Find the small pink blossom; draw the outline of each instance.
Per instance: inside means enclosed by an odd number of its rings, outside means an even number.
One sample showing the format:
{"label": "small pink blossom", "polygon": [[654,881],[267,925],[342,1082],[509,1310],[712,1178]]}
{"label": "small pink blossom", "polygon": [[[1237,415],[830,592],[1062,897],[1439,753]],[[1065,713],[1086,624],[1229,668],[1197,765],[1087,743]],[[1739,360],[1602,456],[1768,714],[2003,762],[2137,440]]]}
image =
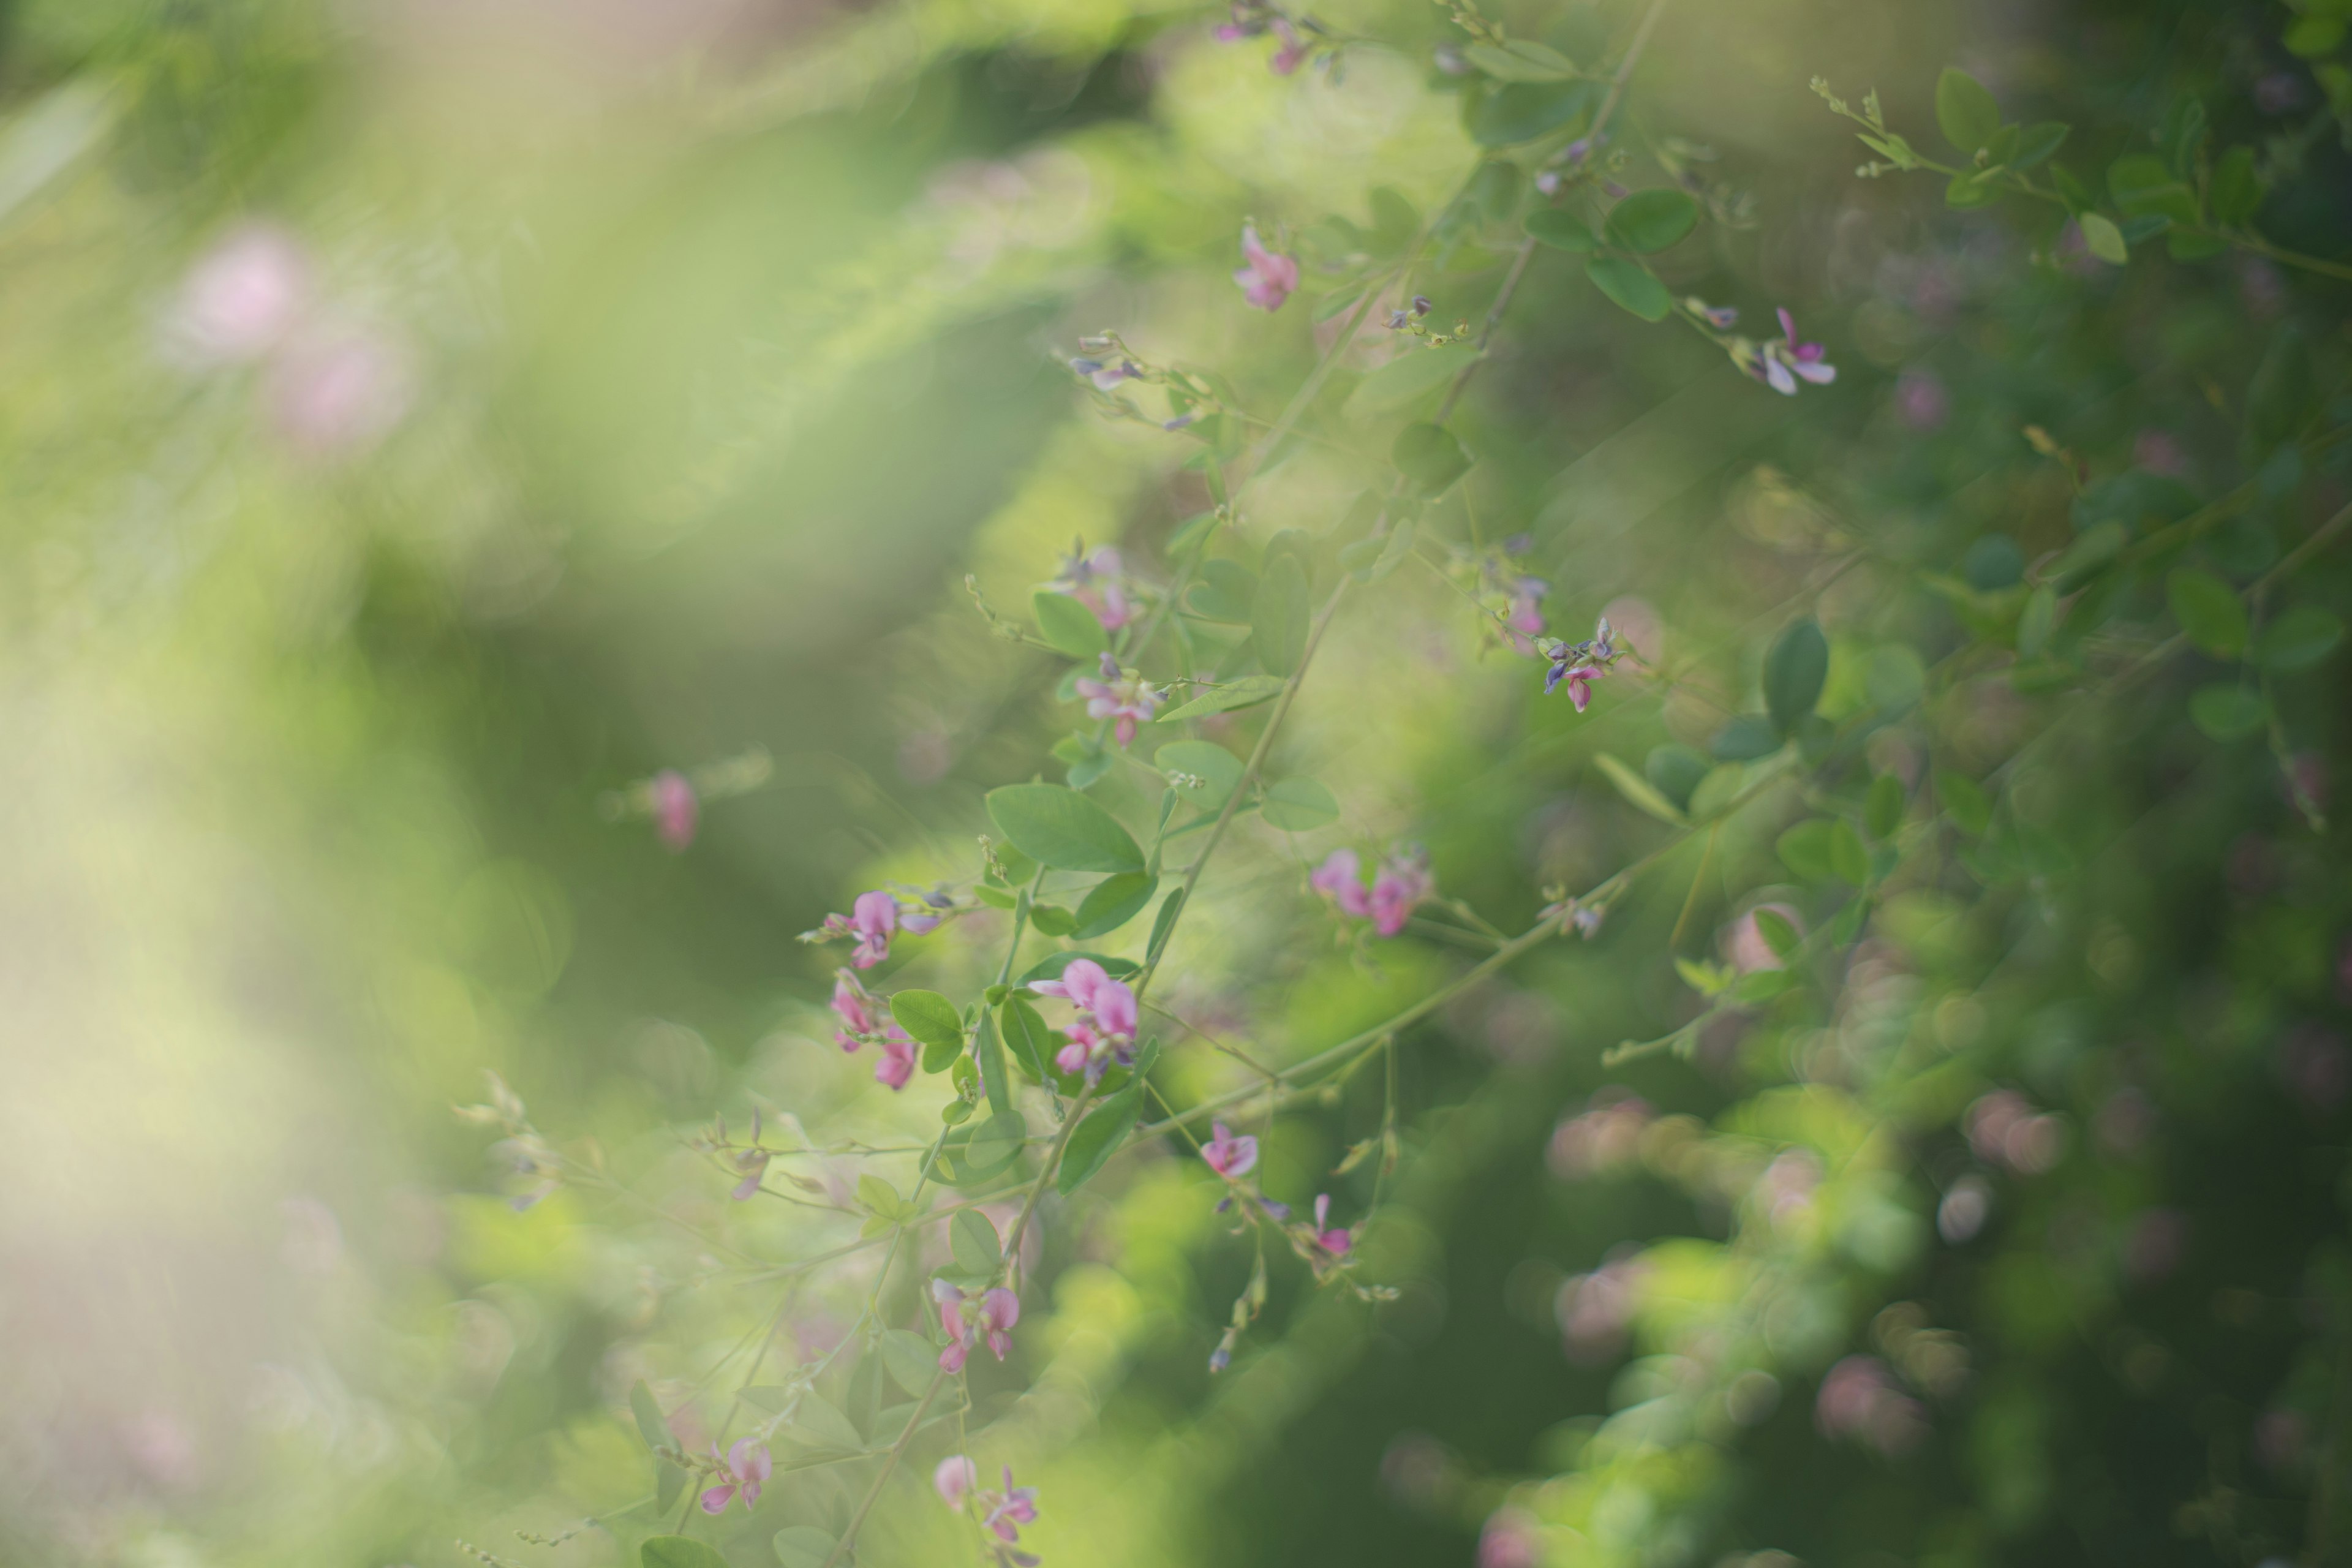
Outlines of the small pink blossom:
{"label": "small pink blossom", "polygon": [[1362,881],[1360,857],[1353,849],[1334,849],[1308,879],[1311,889],[1335,902],[1343,913],[1359,918],[1368,918],[1371,912],[1369,892]]}
{"label": "small pink blossom", "polygon": [[919,1059],[919,1047],[893,1022],[878,1044],[881,1053],[877,1062],[874,1076],[876,1080],[895,1091],[903,1089],[911,1078]]}
{"label": "small pink blossom", "polygon": [[1270,312],[1278,310],[1300,283],[1300,270],[1297,259],[1268,251],[1263,246],[1253,224],[1243,230],[1242,246],[1246,264],[1234,272],[1234,281],[1244,289],[1249,304]]}
{"label": "small pink blossom", "polygon": [[1356,918],[1371,920],[1379,936],[1394,937],[1407,923],[1414,908],[1435,893],[1435,883],[1424,852],[1418,846],[1395,848],[1383,859],[1369,889],[1363,886],[1360,859],[1353,850],[1334,850],[1308,878],[1311,889],[1332,901],[1342,913]]}
{"label": "small pink blossom", "polygon": [[1139,1016],[1137,999],[1129,986],[1110,977],[1101,965],[1087,958],[1070,962],[1060,979],[1030,983],[1032,992],[1071,1001],[1077,1010],[1077,1018],[1063,1032],[1069,1042],[1056,1053],[1055,1066],[1066,1073],[1086,1072],[1090,1081],[1098,1079],[1111,1060],[1129,1066]]}
{"label": "small pink blossom", "polygon": [[698,799],[691,783],[677,770],[665,769],[654,775],[647,787],[656,830],[662,842],[673,851],[681,851],[690,845],[696,834],[698,816]]}
{"label": "small pink blossom", "polygon": [[308,328],[276,352],[268,372],[268,402],[278,436],[302,456],[321,460],[355,455],[375,445],[406,415],[414,395],[414,377],[406,348],[380,331],[356,323],[320,323]]}
{"label": "small pink blossom", "polygon": [[299,246],[286,231],[256,223],[230,232],[196,261],[185,279],[170,324],[172,336],[198,362],[217,365],[248,363],[264,356],[285,338],[309,307],[310,292],[310,263]]}
{"label": "small pink blossom", "polygon": [[1132,742],[1139,723],[1150,721],[1160,700],[1160,693],[1139,676],[1123,675],[1117,662],[1108,651],[1101,653],[1099,666],[1101,679],[1081,678],[1074,681],[1074,689],[1087,700],[1087,713],[1091,718],[1115,718],[1115,737],[1122,747]]}
{"label": "small pink blossom", "polygon": [[1801,342],[1797,340],[1791,314],[1783,307],[1777,314],[1783,330],[1783,339],[1761,343],[1748,369],[1776,391],[1793,396],[1799,378],[1816,384],[1829,384],[1836,379],[1836,369],[1825,361],[1825,350],[1818,342]]}
{"label": "small pink blossom", "polygon": [[845,1052],[855,1052],[862,1043],[862,1037],[877,1032],[886,1016],[878,1000],[866,990],[850,968],[840,968],[835,970],[835,984],[829,1005],[841,1022],[834,1038]]}
{"label": "small pink blossom", "polygon": [[1530,637],[1544,632],[1547,624],[1541,611],[1541,601],[1549,592],[1549,584],[1542,580],[1532,576],[1520,576],[1511,584],[1510,605],[1506,618],[1512,630]]}
{"label": "small pink blossom", "polygon": [[736,1441],[722,1461],[716,1443],[712,1443],[711,1455],[730,1479],[708,1489],[700,1496],[700,1506],[706,1514],[720,1515],[740,1492],[747,1512],[754,1506],[763,1485],[772,1474],[772,1462],[767,1448],[748,1437]]}
{"label": "small pink blossom", "polygon": [[1315,1205],[1314,1244],[1334,1258],[1345,1256],[1351,1250],[1354,1238],[1351,1229],[1328,1226],[1328,1215],[1331,1200],[1328,1194],[1318,1194]]}
{"label": "small pink blossom", "polygon": [[1037,1491],[1035,1487],[1015,1488],[1010,1466],[1003,1468],[1003,1490],[993,1496],[989,1510],[983,1518],[982,1524],[1008,1544],[1019,1540],[1017,1525],[1033,1524],[1038,1516],[1035,1501]]}
{"label": "small pink blossom", "polygon": [[1624,650],[1618,646],[1610,619],[1604,615],[1598,619],[1594,638],[1580,643],[1551,642],[1538,648],[1551,662],[1543,690],[1548,696],[1565,682],[1574,710],[1584,713],[1591,700],[1591,681],[1607,675]]}
{"label": "small pink blossom", "polygon": [[1896,406],[1905,423],[1916,430],[1932,430],[1943,425],[1948,416],[1949,398],[1940,379],[1929,371],[1906,369],[1899,378],[1895,391]]}
{"label": "small pink blossom", "polygon": [[967,1497],[978,1488],[979,1479],[976,1465],[968,1456],[956,1455],[941,1460],[933,1472],[934,1489],[950,1509],[961,1510]]}
{"label": "small pink blossom", "polygon": [[999,1362],[1004,1361],[1010,1348],[1010,1331],[1020,1319],[1019,1299],[1012,1290],[1000,1287],[986,1291],[980,1300],[978,1313],[968,1315],[965,1309],[970,1305],[957,1287],[943,1279],[934,1279],[932,1290],[951,1342],[940,1352],[939,1364],[951,1373],[962,1370],[974,1341],[983,1337]]}
{"label": "small pink blossom", "polygon": [[1855,1438],[1890,1457],[1909,1450],[1927,1434],[1925,1408],[1897,1388],[1888,1365],[1875,1357],[1858,1355],[1841,1360],[1824,1377],[1816,1398],[1816,1425],[1825,1436]]}
{"label": "small pink blossom", "polygon": [[1202,1148],[1202,1158],[1220,1176],[1232,1180],[1241,1177],[1254,1168],[1258,1157],[1258,1140],[1253,1135],[1235,1135],[1221,1121],[1213,1124],[1214,1137]]}
{"label": "small pink blossom", "polygon": [[[1090,609],[1107,631],[1116,632],[1139,617],[1139,611],[1126,594],[1123,558],[1115,547],[1104,545],[1088,553],[1080,540],[1070,555],[1064,558],[1062,572],[1052,585],[1053,591],[1073,596]],[[1102,370],[1093,376],[1097,386],[1110,372]]]}

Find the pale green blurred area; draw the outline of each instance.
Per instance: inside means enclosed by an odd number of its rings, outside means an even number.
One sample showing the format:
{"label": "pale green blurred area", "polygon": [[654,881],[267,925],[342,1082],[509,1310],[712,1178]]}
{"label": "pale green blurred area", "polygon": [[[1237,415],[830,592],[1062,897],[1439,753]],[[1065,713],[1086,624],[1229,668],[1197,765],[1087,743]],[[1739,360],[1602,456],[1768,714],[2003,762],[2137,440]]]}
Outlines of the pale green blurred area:
{"label": "pale green blurred area", "polygon": [[[617,1560],[602,1531],[541,1552],[512,1540],[635,1501],[645,1469],[618,1402],[637,1375],[678,1397],[774,1305],[746,1263],[820,1250],[855,1226],[780,1204],[730,1210],[722,1174],[679,1151],[678,1131],[719,1112],[790,1110],[814,1134],[905,1146],[938,1126],[935,1080],[892,1100],[825,1041],[822,964],[791,938],[877,877],[968,877],[979,790],[1039,766],[1041,668],[990,642],[957,583],[1017,606],[1068,545],[1180,515],[1181,440],[1092,420],[1055,361],[1107,324],[1276,405],[1311,358],[1305,319],[1244,313],[1227,279],[1237,213],[1292,223],[1365,211],[1361,171],[1426,203],[1447,194],[1471,150],[1418,58],[1364,53],[1343,85],[1284,81],[1207,37],[1208,13],[1070,1],[891,5],[855,16],[745,3],[58,4],[8,13],[9,121],[0,134],[0,1560],[153,1564],[453,1563],[452,1536],[556,1565]],[[1159,1160],[1087,1215],[1077,1258],[1023,1324],[1030,1390],[989,1384],[983,1465],[1010,1458],[1050,1500],[1033,1542],[1050,1562],[1192,1563],[1202,1510],[1366,1345],[1361,1310],[1319,1302],[1192,1411],[1102,1413],[1134,1354],[1199,1339],[1225,1304],[1197,1299],[1188,1258],[1213,1226],[1195,1173]],[[1422,782],[1498,721],[1521,674],[1469,661],[1435,589],[1402,584],[1376,620],[1341,628],[1342,684],[1314,691],[1285,754],[1331,782],[1361,832],[1408,830]],[[1920,76],[1941,47],[1911,7],[1794,4],[1679,12],[1658,44],[1655,91],[1685,131],[1843,177],[1803,79]],[[373,334],[380,429],[317,449],[287,431],[284,350],[196,363],[173,334],[197,259],[252,223],[274,225],[303,256],[304,320]],[[1570,489],[1604,534],[1696,483],[1676,457],[1748,389],[1693,363],[1693,403],[1601,360],[1567,412],[1579,451],[1669,409]],[[550,1137],[593,1142],[635,1200],[568,1192],[520,1216],[448,1105],[478,1100],[485,1068],[511,1080]],[[1182,969],[1212,975],[1286,934],[1297,868],[1261,834],[1177,949]],[[706,806],[702,837],[679,857],[603,804],[659,766],[704,767],[764,750],[772,780]],[[1297,1055],[1417,993],[1425,959],[1368,978],[1328,967],[1285,981]],[[1252,501],[1254,535],[1343,507],[1361,477],[1322,453],[1286,468]],[[935,1562],[966,1549],[911,1480],[877,1517],[871,1562]],[[790,1303],[788,1337],[846,1321],[873,1279],[854,1266]],[[1002,929],[940,940],[919,973],[942,985],[984,983]],[[1799,283],[1820,261],[1801,226],[1779,225],[1749,264]],[[1334,21],[1425,41],[1426,9],[1349,5]],[[1300,1187],[1337,1152],[1275,1142],[1268,1180]],[[1588,616],[1638,576],[1626,545],[1618,581],[1568,585],[1566,615]],[[1381,1268],[1412,1269],[1412,1184]]]}

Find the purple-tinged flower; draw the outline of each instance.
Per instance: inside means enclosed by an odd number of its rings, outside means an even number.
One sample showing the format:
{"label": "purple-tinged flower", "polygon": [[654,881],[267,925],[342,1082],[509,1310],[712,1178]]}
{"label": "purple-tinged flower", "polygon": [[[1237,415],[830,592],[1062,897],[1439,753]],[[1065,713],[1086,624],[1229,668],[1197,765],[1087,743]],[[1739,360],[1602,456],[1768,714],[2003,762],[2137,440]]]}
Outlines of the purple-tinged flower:
{"label": "purple-tinged flower", "polygon": [[721,1461],[715,1440],[710,1452],[730,1479],[703,1490],[699,1504],[706,1514],[720,1515],[740,1492],[747,1512],[754,1506],[763,1485],[772,1474],[772,1462],[767,1448],[748,1437],[737,1440]]}
{"label": "purple-tinged flower", "polygon": [[[898,923],[897,900],[887,891],[875,890],[859,895],[854,902],[852,913],[842,927],[844,933],[855,936],[856,941],[851,962],[858,970],[871,968],[888,957],[890,937]],[[841,917],[828,916],[828,926]]]}
{"label": "purple-tinged flower", "polygon": [[1292,75],[1308,54],[1311,47],[1286,18],[1277,15],[1271,21],[1271,28],[1282,41],[1282,46],[1268,60],[1269,70],[1279,76]]}
{"label": "purple-tinged flower", "polygon": [[1330,1201],[1328,1194],[1319,1194],[1315,1202],[1315,1245],[1334,1258],[1345,1256],[1351,1249],[1354,1237],[1351,1229],[1329,1227],[1328,1221]]}
{"label": "purple-tinged flower", "polygon": [[698,799],[691,783],[677,770],[666,769],[654,775],[647,785],[655,828],[662,842],[673,851],[681,851],[689,846],[695,836],[698,816]]}
{"label": "purple-tinged flower", "polygon": [[1729,306],[1717,307],[1706,304],[1703,300],[1693,297],[1685,300],[1686,307],[1706,322],[1709,326],[1718,331],[1728,331],[1737,325],[1739,316],[1738,309]]}
{"label": "purple-tinged flower", "polygon": [[940,1352],[939,1365],[951,1373],[961,1371],[975,1341],[983,1337],[999,1362],[1004,1361],[1010,1348],[1010,1330],[1017,1323],[1020,1314],[1019,1298],[1011,1290],[1001,1287],[991,1289],[982,1297],[977,1313],[968,1315],[965,1309],[969,1305],[957,1287],[943,1279],[935,1279],[932,1289],[945,1327],[952,1342]]}
{"label": "purple-tinged flower", "polygon": [[1254,225],[1245,225],[1242,237],[1242,247],[1246,264],[1234,272],[1234,280],[1244,289],[1249,304],[1269,312],[1278,310],[1300,283],[1300,270],[1297,259],[1268,251],[1263,247]]}
{"label": "purple-tinged flower", "polygon": [[1342,848],[1332,851],[1310,876],[1309,884],[1314,890],[1333,901],[1343,913],[1359,918],[1368,918],[1371,911],[1369,892],[1362,881],[1360,858],[1354,850]]}
{"label": "purple-tinged flower", "polygon": [[1797,340],[1791,313],[1783,307],[1777,315],[1783,331],[1783,340],[1765,342],[1749,370],[1780,394],[1794,395],[1798,378],[1817,384],[1829,384],[1836,379],[1836,368],[1825,362],[1823,346],[1816,342],[1801,342]]}
{"label": "purple-tinged flower", "polygon": [[1591,699],[1591,681],[1606,675],[1622,650],[1617,647],[1610,620],[1604,616],[1598,620],[1594,638],[1580,644],[1554,643],[1545,653],[1551,662],[1543,689],[1548,696],[1565,682],[1575,711],[1585,712]]}
{"label": "purple-tinged flower", "polygon": [[1219,1175],[1230,1181],[1243,1176],[1255,1167],[1258,1155],[1258,1140],[1253,1135],[1235,1135],[1221,1121],[1213,1124],[1214,1137],[1202,1148],[1202,1159]]}
{"label": "purple-tinged flower", "polygon": [[968,1456],[956,1455],[941,1460],[934,1471],[933,1485],[941,1500],[951,1509],[961,1510],[967,1497],[978,1489],[979,1479],[976,1465]]}
{"label": "purple-tinged flower", "polygon": [[1434,893],[1434,879],[1428,867],[1425,851],[1414,847],[1391,853],[1383,862],[1371,888],[1369,903],[1375,931],[1381,937],[1393,936],[1402,930],[1415,907]]}
{"label": "purple-tinged flower", "polygon": [[1108,392],[1125,381],[1137,378],[1142,374],[1140,368],[1129,360],[1112,365],[1086,358],[1074,358],[1067,362],[1072,372],[1087,378],[1097,390]]}
{"label": "purple-tinged flower", "polygon": [[285,338],[309,307],[310,292],[310,263],[300,247],[285,230],[256,223],[236,229],[213,246],[189,270],[169,324],[171,338],[196,362],[213,365],[247,364],[264,356]]}
{"label": "purple-tinged flower", "polygon": [[736,1168],[744,1173],[737,1186],[730,1191],[730,1197],[737,1202],[747,1201],[760,1192],[771,1158],[769,1152],[758,1149],[741,1151],[735,1158]]}
{"label": "purple-tinged flower", "polygon": [[1549,584],[1540,578],[1524,575],[1511,583],[1509,609],[1506,618],[1510,628],[1515,632],[1529,637],[1542,633],[1547,627],[1540,603],[1549,591]]}
{"label": "purple-tinged flower", "polygon": [[1124,591],[1123,557],[1116,548],[1106,544],[1088,553],[1080,540],[1071,554],[1065,558],[1061,574],[1051,585],[1053,590],[1076,598],[1094,613],[1107,631],[1117,631],[1136,618],[1139,613]]}
{"label": "purple-tinged flower", "polygon": [[1006,1543],[1019,1540],[1017,1526],[1034,1523],[1038,1516],[1035,1487],[1015,1488],[1009,1465],[1003,1468],[1003,1490],[993,1495],[991,1508],[983,1519],[983,1524]]}
{"label": "purple-tinged flower", "polygon": [[1074,689],[1087,700],[1089,717],[1116,719],[1114,732],[1118,743],[1124,747],[1133,741],[1139,723],[1150,721],[1160,700],[1160,693],[1139,675],[1125,676],[1108,650],[1099,656],[1100,679],[1082,677],[1074,682]]}

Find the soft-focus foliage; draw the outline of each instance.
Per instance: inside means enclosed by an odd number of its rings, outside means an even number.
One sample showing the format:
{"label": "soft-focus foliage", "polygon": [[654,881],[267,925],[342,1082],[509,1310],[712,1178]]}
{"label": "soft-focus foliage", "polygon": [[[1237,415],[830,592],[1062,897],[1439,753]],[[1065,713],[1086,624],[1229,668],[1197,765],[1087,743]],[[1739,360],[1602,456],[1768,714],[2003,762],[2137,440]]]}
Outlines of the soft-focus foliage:
{"label": "soft-focus foliage", "polygon": [[1668,1564],[2336,1562],[2352,1549],[2352,866],[2344,854],[2352,55],[2342,2],[1885,5],[1853,0],[1520,0],[1493,12],[1367,0],[1322,12],[975,0],[32,0],[2,13],[0,709],[8,721],[0,1162],[0,1562],[136,1565],[947,1563]]}

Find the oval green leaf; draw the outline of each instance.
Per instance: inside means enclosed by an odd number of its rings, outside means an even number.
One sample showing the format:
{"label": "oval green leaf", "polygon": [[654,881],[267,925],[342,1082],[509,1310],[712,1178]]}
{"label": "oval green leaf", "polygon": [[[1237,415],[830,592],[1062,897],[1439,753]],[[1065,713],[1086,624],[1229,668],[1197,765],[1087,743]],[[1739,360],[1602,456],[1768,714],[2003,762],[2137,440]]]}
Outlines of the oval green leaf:
{"label": "oval green leaf", "polygon": [[1057,1180],[1057,1190],[1066,1196],[1077,1189],[1101,1167],[1137,1123],[1142,1101],[1141,1087],[1138,1083],[1112,1096],[1095,1108],[1071,1134],[1064,1153]]}
{"label": "oval green leaf", "polygon": [[1242,762],[1223,746],[1204,740],[1180,740],[1162,745],[1154,754],[1154,764],[1163,774],[1181,775],[1184,782],[1171,777],[1171,788],[1185,803],[1211,812],[1221,808],[1239,783],[1244,770]]}
{"label": "oval green leaf", "polygon": [[1043,639],[1055,649],[1075,658],[1090,659],[1108,648],[1108,635],[1095,614],[1073,596],[1043,588],[1033,595],[1033,607]]}
{"label": "oval green leaf", "polygon": [[1988,144],[2001,129],[2000,110],[1992,94],[1972,77],[1956,68],[1947,68],[1940,75],[1935,93],[1936,118],[1948,142],[1961,153],[1971,154]]}
{"label": "oval green leaf", "polygon": [[1597,247],[1598,241],[1590,227],[1572,214],[1558,208],[1543,207],[1530,213],[1524,221],[1525,232],[1538,242],[1551,247],[1576,254],[1589,253]]}
{"label": "oval green leaf", "polygon": [[1125,925],[1147,906],[1157,890],[1158,879],[1147,873],[1122,873],[1104,879],[1087,893],[1078,909],[1073,936],[1080,941],[1105,935]]}
{"label": "oval green leaf", "polygon": [[1369,374],[1349,397],[1344,411],[1349,417],[1377,420],[1396,414],[1444,385],[1480,356],[1471,345],[1455,343],[1408,351]]}
{"label": "oval green leaf", "polygon": [[908,1035],[920,1043],[961,1050],[963,1040],[963,1030],[960,1013],[949,999],[938,993],[925,990],[904,990],[892,994],[889,1005],[892,1017]]}
{"label": "oval green leaf", "polygon": [[1822,690],[1828,668],[1829,647],[1818,624],[1808,616],[1790,625],[1778,638],[1768,654],[1764,668],[1763,689],[1769,713],[1775,727],[1784,735],[1791,732],[1801,721],[1811,714]]}
{"label": "oval green leaf", "polygon": [[1619,257],[1597,257],[1587,262],[1587,276],[1612,302],[1646,321],[1663,321],[1672,310],[1672,296],[1664,284],[1635,260]]}
{"label": "oval green leaf", "polygon": [[2237,593],[2219,578],[2200,570],[2184,568],[2173,571],[2167,579],[2167,600],[2173,615],[2188,639],[2200,649],[2218,658],[2235,658],[2246,649],[2250,626],[2244,605]]}
{"label": "oval green leaf", "polygon": [[1145,858],[1132,837],[1103,806],[1066,786],[1040,783],[1003,786],[988,794],[985,803],[992,820],[1017,848],[1041,864],[1059,869],[1104,872],[1139,871],[1144,868]]}
{"label": "oval green leaf", "polygon": [[1605,219],[1604,232],[1610,243],[1621,248],[1645,254],[1662,251],[1679,242],[1694,229],[1700,216],[1697,203],[1682,191],[1661,187],[1636,192],[1616,204]]}
{"label": "oval green leaf", "polygon": [[1310,613],[1308,587],[1305,571],[1296,555],[1285,553],[1269,563],[1261,579],[1252,618],[1253,637],[1260,660],[1269,674],[1286,677],[1295,671],[1302,660],[1308,634]]}

